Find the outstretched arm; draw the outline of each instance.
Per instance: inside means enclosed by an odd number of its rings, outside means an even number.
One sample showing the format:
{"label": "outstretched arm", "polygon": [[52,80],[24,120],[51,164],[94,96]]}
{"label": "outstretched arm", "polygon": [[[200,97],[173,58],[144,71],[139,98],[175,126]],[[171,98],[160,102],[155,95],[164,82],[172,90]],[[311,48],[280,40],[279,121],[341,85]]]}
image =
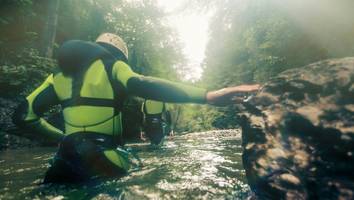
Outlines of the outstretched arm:
{"label": "outstretched arm", "polygon": [[[14,123],[20,127],[26,129],[31,132],[34,132],[34,134],[26,136],[31,138],[33,137],[37,139],[43,140],[48,139],[56,142],[60,140],[64,135],[62,131],[54,127],[41,117],[45,111],[47,111],[50,107],[59,103],[59,101],[53,87],[53,75],[50,75],[41,85],[28,96],[27,96],[25,100],[16,110],[13,119]],[[36,134],[39,133],[39,135]]]}
{"label": "outstretched arm", "polygon": [[141,97],[146,99],[150,99],[158,101],[166,102],[181,103],[205,103],[206,90],[199,88],[169,81],[153,77],[143,76],[136,73],[132,71],[130,67],[124,62],[119,61],[114,64],[113,73],[117,80],[121,82],[130,94]]}
{"label": "outstretched arm", "polygon": [[212,105],[219,106],[223,106],[235,103],[243,103],[243,102],[248,95],[256,92],[259,90],[260,86],[259,84],[254,84],[250,85],[243,85],[232,87],[224,88],[219,90],[213,91],[208,92],[206,98],[207,103]]}
{"label": "outstretched arm", "polygon": [[116,75],[116,79],[120,81],[128,91],[130,93],[137,96],[158,101],[177,103],[199,103],[203,104],[207,103],[212,105],[221,106],[233,103],[239,103],[242,101],[234,98],[238,98],[246,93],[256,92],[259,88],[259,85],[246,85],[229,88],[225,88],[221,90],[208,92],[204,89],[187,85],[185,84],[177,83],[157,78],[144,76],[134,73],[126,63],[119,61],[114,65],[113,74]]}

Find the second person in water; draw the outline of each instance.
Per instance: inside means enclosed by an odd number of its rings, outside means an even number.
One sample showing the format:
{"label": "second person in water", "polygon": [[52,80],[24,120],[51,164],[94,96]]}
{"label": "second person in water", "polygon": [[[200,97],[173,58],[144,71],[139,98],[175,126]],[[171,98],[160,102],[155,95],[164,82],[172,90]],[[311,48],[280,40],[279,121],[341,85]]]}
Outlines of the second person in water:
{"label": "second person in water", "polygon": [[142,129],[145,136],[150,140],[151,144],[156,145],[157,145],[161,144],[165,136],[170,135],[171,129],[172,120],[171,119],[171,114],[167,107],[166,103],[158,101],[150,100],[145,100],[142,105],[143,121]]}

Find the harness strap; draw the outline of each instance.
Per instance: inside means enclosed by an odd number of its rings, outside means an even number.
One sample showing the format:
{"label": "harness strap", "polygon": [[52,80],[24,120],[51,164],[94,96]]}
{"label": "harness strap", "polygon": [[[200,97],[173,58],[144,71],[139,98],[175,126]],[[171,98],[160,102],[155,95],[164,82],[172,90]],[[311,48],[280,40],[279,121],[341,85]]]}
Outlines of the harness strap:
{"label": "harness strap", "polygon": [[99,122],[94,123],[82,126],[83,125],[76,125],[67,121],[64,120],[65,123],[73,127],[78,128],[84,128],[96,126],[104,123],[114,118],[115,117],[117,116],[115,115],[109,117],[108,118],[103,120]]}
{"label": "harness strap", "polygon": [[[116,100],[112,103],[114,103],[113,109],[114,107],[114,116],[117,115],[122,112],[124,101],[126,99],[127,93],[126,95],[126,90],[122,83],[118,81],[113,78],[113,67],[116,61],[116,58],[115,60],[113,56],[106,58],[102,59],[104,66],[105,70],[113,90],[114,100]],[[117,136],[113,136],[117,144],[123,144],[123,133],[122,133]],[[114,125],[115,127],[115,122],[113,120],[113,127]]]}
{"label": "harness strap", "polygon": [[114,100],[115,98],[114,105],[114,111],[115,115],[122,111],[124,101],[127,95],[126,92],[126,90],[122,83],[118,81],[113,78],[113,67],[116,61],[113,57],[108,57],[110,58],[105,58],[102,60],[104,65],[105,69],[107,75],[113,90]]}
{"label": "harness strap", "polygon": [[111,107],[115,107],[115,100],[111,99],[94,98],[88,97],[80,97],[79,95],[79,97],[67,99],[62,101],[61,104],[63,108],[71,107],[75,106],[84,105],[94,106]]}

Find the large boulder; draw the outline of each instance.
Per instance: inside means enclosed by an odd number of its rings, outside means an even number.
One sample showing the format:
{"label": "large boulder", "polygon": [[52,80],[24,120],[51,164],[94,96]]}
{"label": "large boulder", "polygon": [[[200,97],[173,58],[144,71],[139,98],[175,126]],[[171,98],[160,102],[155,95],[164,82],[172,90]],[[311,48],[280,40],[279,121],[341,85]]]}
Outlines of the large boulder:
{"label": "large boulder", "polygon": [[243,136],[243,162],[249,184],[256,195],[261,199],[354,199],[354,58],[345,58],[341,59],[333,59],[315,63],[307,66],[286,71],[277,76],[265,85],[261,92],[245,105],[245,110],[240,113]]}

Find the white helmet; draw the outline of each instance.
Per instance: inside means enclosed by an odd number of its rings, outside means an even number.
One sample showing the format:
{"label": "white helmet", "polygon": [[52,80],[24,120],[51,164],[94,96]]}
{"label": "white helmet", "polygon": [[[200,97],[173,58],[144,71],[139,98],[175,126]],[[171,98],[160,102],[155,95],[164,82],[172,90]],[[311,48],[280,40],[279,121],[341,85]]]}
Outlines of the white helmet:
{"label": "white helmet", "polygon": [[105,43],[109,44],[121,51],[128,60],[128,49],[126,44],[122,38],[117,35],[110,33],[102,33],[96,40],[96,42]]}

